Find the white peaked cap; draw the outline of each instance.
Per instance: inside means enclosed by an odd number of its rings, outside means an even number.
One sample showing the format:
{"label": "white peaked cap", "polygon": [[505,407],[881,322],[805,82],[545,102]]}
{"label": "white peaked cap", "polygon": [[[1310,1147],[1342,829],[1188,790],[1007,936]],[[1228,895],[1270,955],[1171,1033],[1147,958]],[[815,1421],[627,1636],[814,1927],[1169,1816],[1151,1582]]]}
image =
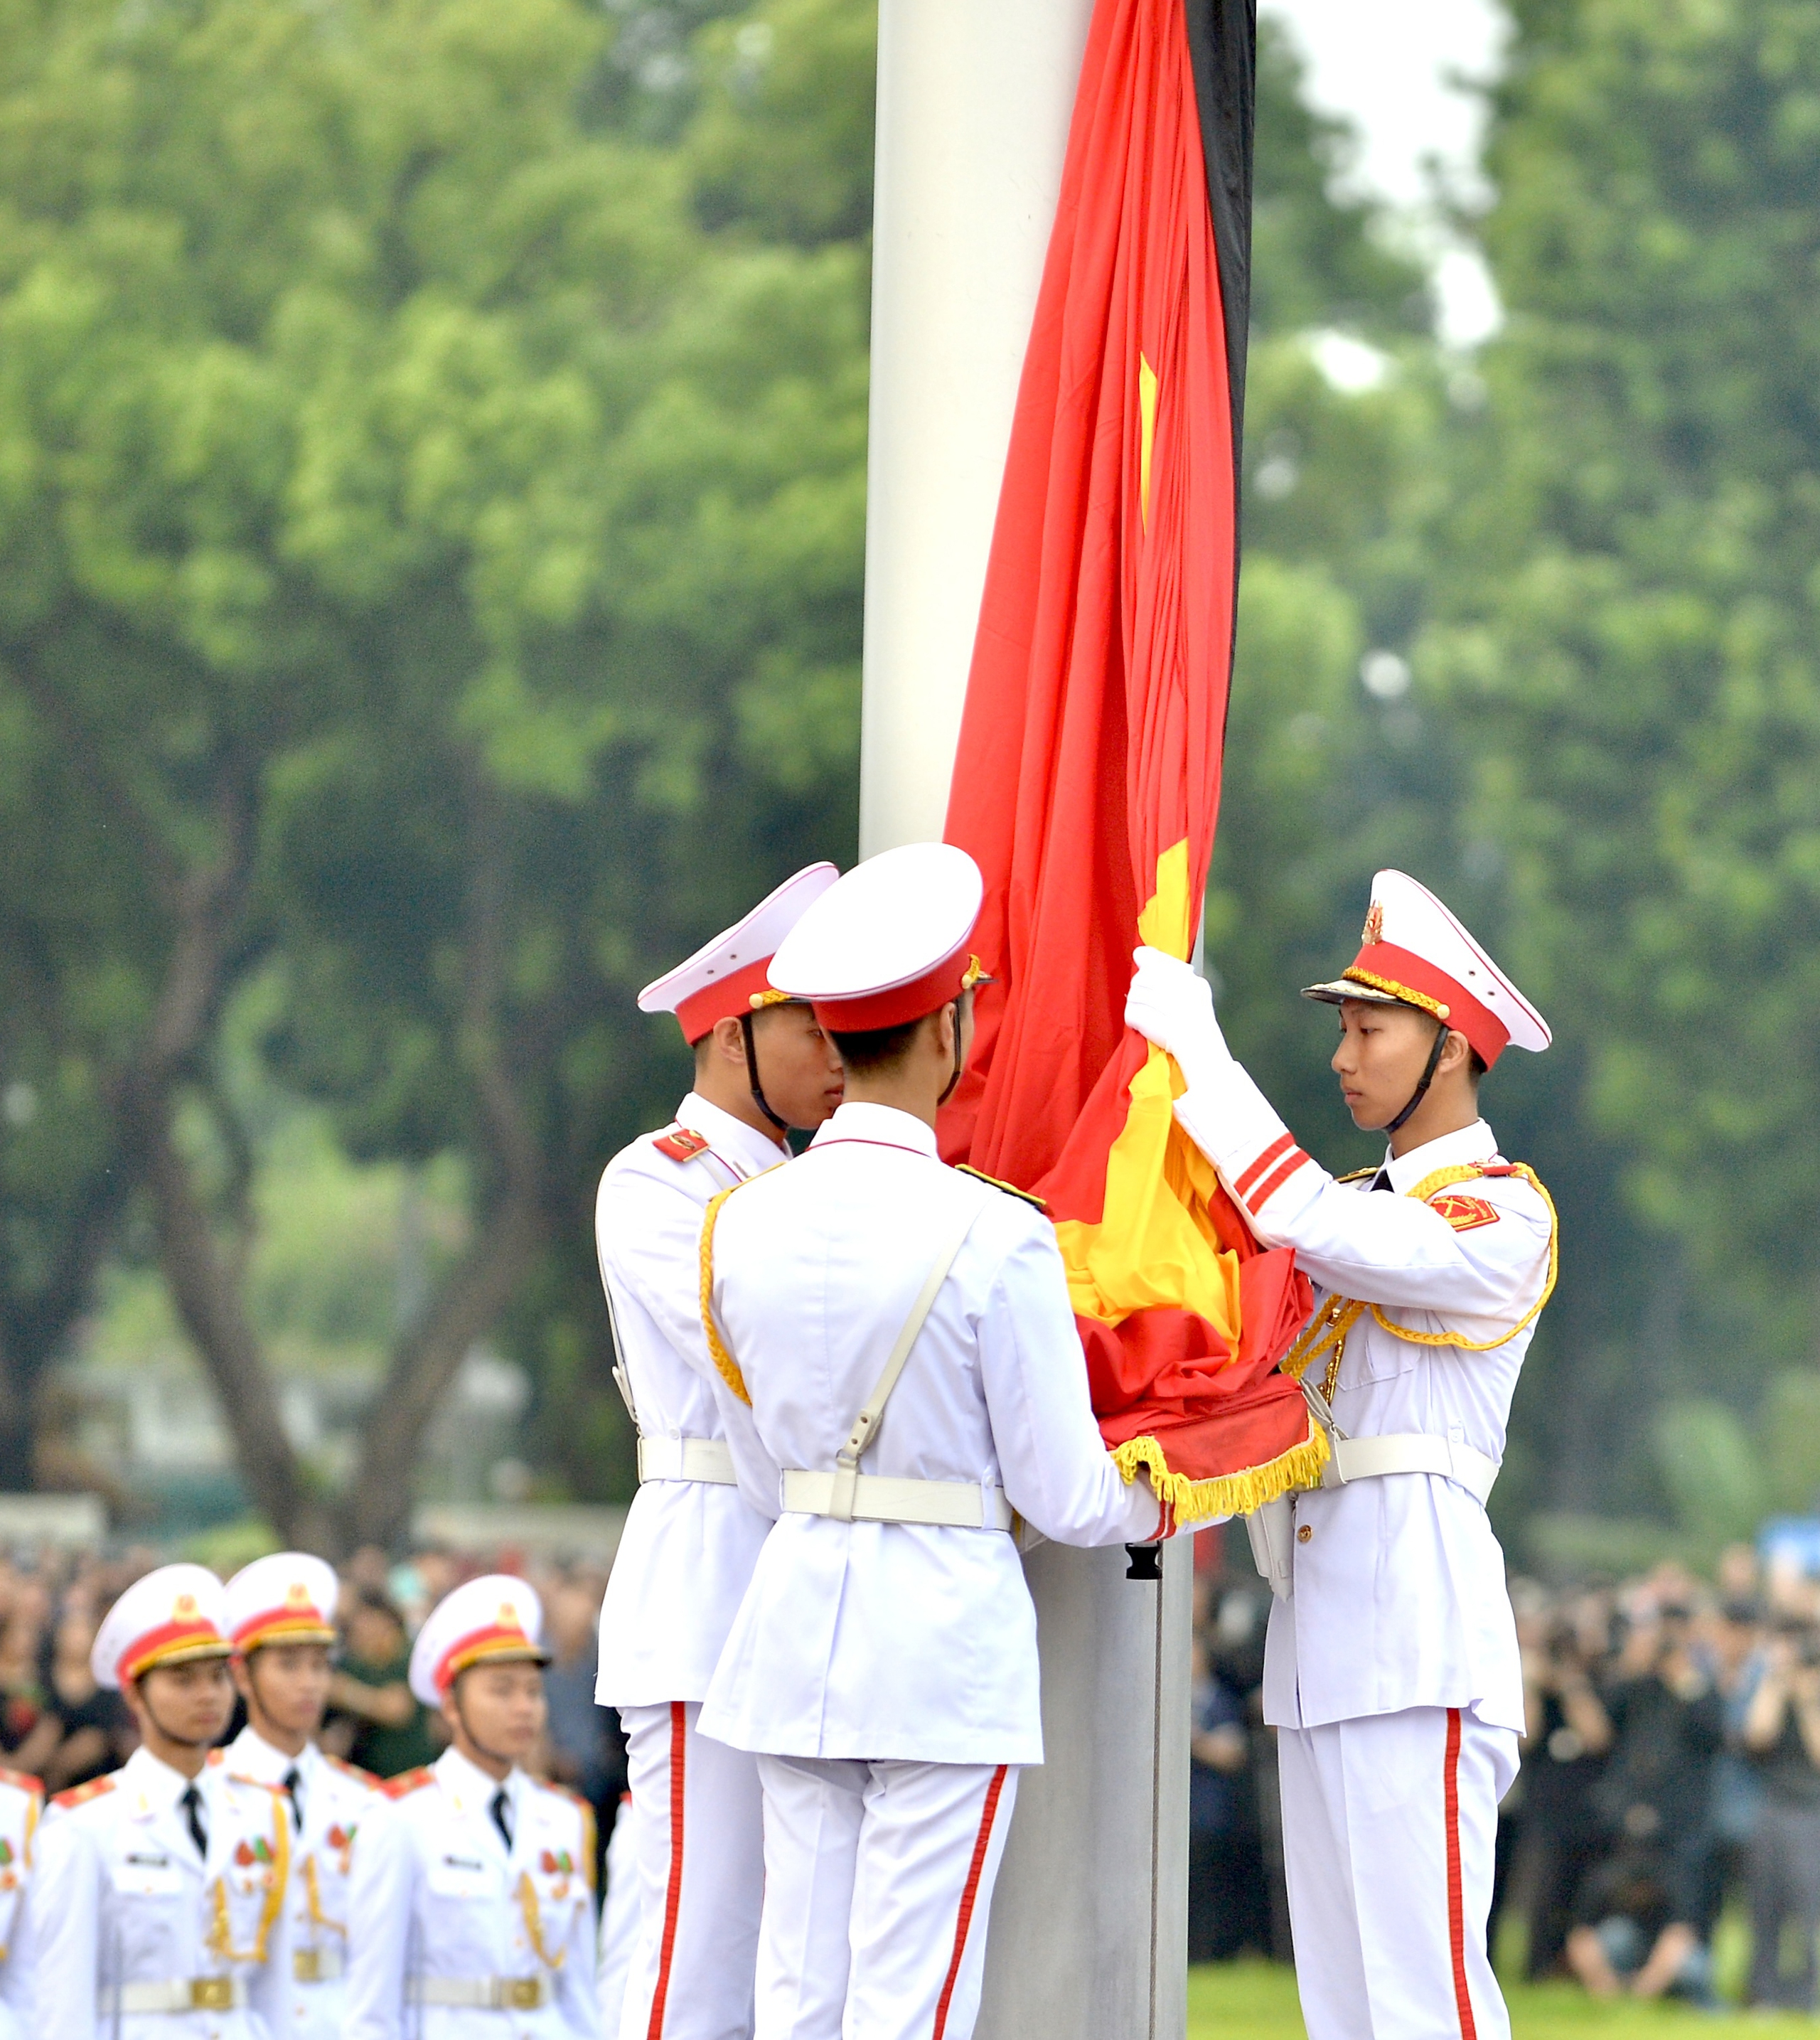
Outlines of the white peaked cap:
{"label": "white peaked cap", "polygon": [[811,906],[836,882],[838,875],[834,865],[824,862],[806,867],[776,888],[739,921],[639,992],[639,1010],[648,1013],[674,1012],[690,1045],[708,1033],[720,1018],[735,1016],[773,1002],[776,997],[766,969],[775,952]]}
{"label": "white peaked cap", "polygon": [[412,1693],[426,1707],[439,1707],[458,1673],[482,1661],[549,1661],[549,1653],[542,1647],[542,1608],[540,1597],[528,1581],[511,1575],[497,1574],[478,1578],[458,1586],[435,1606],[419,1632],[412,1652],[408,1677]]}
{"label": "white peaked cap", "polygon": [[777,989],[813,1003],[819,1022],[836,1031],[863,1032],[906,1023],[937,1010],[982,976],[967,950],[984,897],[980,870],[968,853],[950,844],[908,844],[876,855],[845,873],[805,914],[780,946],[770,969]]}
{"label": "white peaked cap", "polygon": [[340,1585],[333,1568],[325,1560],[308,1554],[286,1552],[259,1558],[231,1578],[226,1588],[227,1630],[237,1651],[243,1654],[263,1645],[291,1642],[332,1643]]}
{"label": "white peaked cap", "polygon": [[1306,988],[1303,995],[1336,1004],[1347,999],[1411,1005],[1430,1012],[1465,1037],[1489,1068],[1507,1045],[1537,1052],[1548,1047],[1552,1036],[1543,1017],[1441,900],[1418,881],[1398,870],[1385,870],[1376,873],[1359,954],[1339,980]]}
{"label": "white peaked cap", "polygon": [[233,1648],[227,1638],[226,1592],[218,1576],[198,1564],[179,1563],[160,1567],[129,1585],[109,1609],[97,1632],[91,1654],[91,1671],[99,1686],[113,1691],[159,1665],[228,1657]]}

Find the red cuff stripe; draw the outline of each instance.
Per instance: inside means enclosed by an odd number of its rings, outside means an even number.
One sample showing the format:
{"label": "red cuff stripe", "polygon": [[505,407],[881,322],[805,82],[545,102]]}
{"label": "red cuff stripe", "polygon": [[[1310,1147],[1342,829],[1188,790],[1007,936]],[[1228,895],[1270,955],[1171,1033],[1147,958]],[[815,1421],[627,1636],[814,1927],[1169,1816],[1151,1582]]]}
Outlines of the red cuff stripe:
{"label": "red cuff stripe", "polygon": [[1293,1136],[1286,1131],[1263,1151],[1234,1183],[1235,1193],[1242,1199],[1251,1186],[1277,1160],[1295,1145]]}
{"label": "red cuff stripe", "polygon": [[1254,1214],[1260,1212],[1264,1205],[1310,1158],[1298,1148],[1278,1170],[1246,1201]]}

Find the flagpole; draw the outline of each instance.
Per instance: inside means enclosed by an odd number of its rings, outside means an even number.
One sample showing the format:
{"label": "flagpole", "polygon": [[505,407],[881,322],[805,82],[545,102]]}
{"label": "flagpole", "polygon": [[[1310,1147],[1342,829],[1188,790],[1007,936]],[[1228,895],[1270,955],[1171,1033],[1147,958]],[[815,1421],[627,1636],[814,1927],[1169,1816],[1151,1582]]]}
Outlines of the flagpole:
{"label": "flagpole", "polygon": [[[1054,213],[1091,0],[881,0],[861,807],[861,854],[940,835],[1015,397]],[[991,1914],[978,2040],[1179,2040],[1185,2028],[1187,1823],[1191,1555],[1185,1543],[1166,1547],[1162,1585],[1127,1581],[1125,1554],[1041,1547],[1025,1562],[1039,1619],[1046,1764],[1024,1775]]]}

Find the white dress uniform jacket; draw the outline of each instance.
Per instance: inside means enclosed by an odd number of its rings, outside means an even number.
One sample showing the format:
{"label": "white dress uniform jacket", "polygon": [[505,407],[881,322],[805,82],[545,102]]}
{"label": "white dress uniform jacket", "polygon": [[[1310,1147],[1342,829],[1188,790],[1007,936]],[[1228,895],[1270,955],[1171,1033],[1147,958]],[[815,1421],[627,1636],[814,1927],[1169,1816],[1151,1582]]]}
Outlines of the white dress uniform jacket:
{"label": "white dress uniform jacket", "polygon": [[[597,1243],[641,1434],[651,1439],[724,1439],[728,1425],[714,1395],[715,1370],[706,1348],[699,1305],[701,1215],[713,1196],[788,1159],[776,1143],[692,1092],[684,1098],[669,1133],[642,1136],[614,1156],[604,1171],[596,1202]],[[770,1523],[731,1486],[695,1480],[648,1479],[640,1485],[629,1513],[602,1609],[597,1699],[619,1707],[702,1699]],[[679,1160],[656,1144],[681,1130],[697,1134],[709,1144],[691,1159]],[[744,1410],[735,1408],[730,1421],[750,1425]]]}
{"label": "white dress uniform jacket", "polygon": [[[720,1208],[712,1244],[716,1319],[751,1399],[752,1425],[728,1428],[742,1486],[756,1509],[779,1509],[783,1470],[830,1471],[941,1247],[967,1205],[979,1213],[929,1313],[861,1471],[872,1475],[1002,1486],[1013,1509],[1043,1536],[1083,1547],[1154,1537],[1161,1513],[1146,1482],[1126,1485],[1105,1451],[1090,1408],[1084,1360],[1051,1222],[1028,1203],[940,1163],[932,1132],[916,1117],[879,1105],[843,1103],[792,1167],[741,1188]],[[1043,1760],[1035,1614],[1013,1537],[1001,1531],[828,1518],[784,1513],[766,1541],[701,1714],[701,1732],[744,1749],[798,1756],[1017,1766]]]}
{"label": "white dress uniform jacket", "polygon": [[180,1802],[190,1782],[142,1748],[119,1771],[57,1797],[44,1821],[29,1903],[35,2030],[63,2040],[273,2040],[284,2032],[292,1970],[287,1876],[291,1847],[287,1811],[281,1795],[211,1765],[197,1779],[208,1850],[199,1855]]}
{"label": "white dress uniform jacket", "polygon": [[[1367,1311],[1347,1334],[1332,1408],[1339,1426],[1351,1437],[1422,1433],[1461,1442],[1495,1462],[1502,1459],[1510,1403],[1533,1324],[1503,1338],[1541,1299],[1549,1269],[1552,1216],[1541,1193],[1522,1177],[1489,1175],[1447,1186],[1427,1203],[1406,1194],[1437,1172],[1461,1164],[1501,1162],[1492,1132],[1483,1121],[1384,1163],[1389,1194],[1361,1180],[1342,1185],[1302,1153],[1243,1069],[1233,1063],[1210,1099],[1192,1090],[1176,1102],[1178,1119],[1213,1160],[1266,1244],[1290,1246],[1318,1288],[1315,1323],[1332,1296],[1377,1303],[1393,1323],[1422,1333],[1498,1343],[1481,1352],[1400,1340]],[[1420,1707],[1469,1709],[1484,1725],[1523,1731],[1522,1674],[1501,1549],[1480,1501],[1441,1475],[1396,1473],[1297,1497],[1293,1596],[1274,1603],[1267,1641],[1264,1717],[1277,1727],[1308,1727]],[[1324,1357],[1309,1371],[1320,1387],[1328,1364]]]}
{"label": "white dress uniform jacket", "polygon": [[19,1772],[0,1768],[0,2040],[22,2040],[28,2030],[31,1959],[26,1939],[29,1921],[25,1905],[26,1887],[36,1861],[37,1831],[44,1798],[40,1781]]}
{"label": "white dress uniform jacket", "polygon": [[346,1955],[352,1854],[358,1831],[378,1801],[380,1781],[357,1768],[322,1753],[312,1742],[294,1759],[267,1742],[249,1725],[226,1749],[212,1754],[210,1762],[291,1795],[283,1782],[294,1768],[298,1777],[294,1800],[302,1813],[300,1824],[293,1814],[294,1833],[287,1901],[291,1927],[293,1988],[287,2031],[298,2040],[340,2040],[346,2011]]}
{"label": "white dress uniform jacket", "polygon": [[351,1879],[348,2040],[599,2040],[593,1906],[591,1817],[583,1801],[513,1770],[505,1782],[512,1843],[509,1852],[489,1810],[500,1785],[451,1747],[431,1766],[389,1782],[359,1836]]}

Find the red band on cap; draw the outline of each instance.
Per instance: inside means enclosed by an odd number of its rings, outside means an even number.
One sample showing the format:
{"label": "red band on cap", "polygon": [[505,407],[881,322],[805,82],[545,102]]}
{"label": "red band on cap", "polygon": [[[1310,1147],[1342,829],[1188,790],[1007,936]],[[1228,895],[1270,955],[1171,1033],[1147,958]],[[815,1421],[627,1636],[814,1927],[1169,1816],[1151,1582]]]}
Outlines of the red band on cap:
{"label": "red band on cap", "polygon": [[293,1632],[302,1640],[333,1639],[335,1633],[330,1620],[313,1606],[306,1608],[288,1605],[264,1610],[242,1621],[234,1628],[230,1638],[237,1649],[244,1650],[249,1641],[281,1632]]}
{"label": "red band on cap", "polygon": [[143,1634],[121,1654],[118,1676],[123,1680],[136,1680],[142,1673],[178,1652],[209,1644],[226,1645],[226,1640],[211,1621],[200,1619],[169,1622]]}
{"label": "red band on cap", "polygon": [[973,960],[965,944],[924,975],[903,985],[855,998],[812,1001],[816,1022],[826,1032],[864,1033],[909,1024],[936,1011],[955,999],[967,987]]}
{"label": "red band on cap", "polygon": [[431,1681],[439,1692],[446,1693],[459,1673],[484,1658],[521,1650],[528,1658],[542,1658],[545,1654],[522,1627],[493,1623],[467,1634],[451,1644],[435,1667]]}
{"label": "red band on cap", "polygon": [[752,1010],[751,997],[769,990],[768,972],[771,958],[768,957],[735,972],[684,999],[674,1010],[686,1041],[692,1047],[709,1033],[720,1018],[739,1016]]}
{"label": "red band on cap", "polygon": [[1418,954],[1392,943],[1379,942],[1362,947],[1347,974],[1358,974],[1406,988],[1447,1008],[1445,1025],[1461,1033],[1488,1068],[1494,1064],[1510,1040],[1508,1028],[1457,980]]}

